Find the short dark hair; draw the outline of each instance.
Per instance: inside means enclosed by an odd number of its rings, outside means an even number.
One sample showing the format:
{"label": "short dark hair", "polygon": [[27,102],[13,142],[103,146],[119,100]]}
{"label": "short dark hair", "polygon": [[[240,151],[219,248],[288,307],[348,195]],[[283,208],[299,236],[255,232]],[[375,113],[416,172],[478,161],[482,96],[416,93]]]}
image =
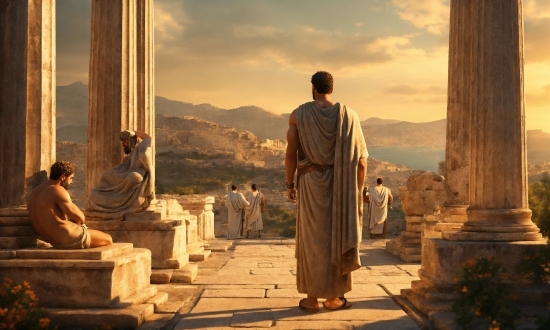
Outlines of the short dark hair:
{"label": "short dark hair", "polygon": [[231,185],[232,190],[237,190],[237,186],[233,184],[232,187]]}
{"label": "short dark hair", "polygon": [[331,94],[333,90],[333,79],[332,75],[328,72],[322,71],[318,71],[312,76],[311,81],[317,92],[321,94]]}
{"label": "short dark hair", "polygon": [[377,184],[383,184],[383,180],[384,182],[383,178],[377,178]]}
{"label": "short dark hair", "polygon": [[255,183],[254,182],[251,186],[251,187],[253,190],[257,190],[257,187]]}
{"label": "short dark hair", "polygon": [[49,179],[55,180],[59,179],[62,175],[69,176],[75,172],[76,170],[76,166],[66,161],[60,161],[56,162],[51,166]]}

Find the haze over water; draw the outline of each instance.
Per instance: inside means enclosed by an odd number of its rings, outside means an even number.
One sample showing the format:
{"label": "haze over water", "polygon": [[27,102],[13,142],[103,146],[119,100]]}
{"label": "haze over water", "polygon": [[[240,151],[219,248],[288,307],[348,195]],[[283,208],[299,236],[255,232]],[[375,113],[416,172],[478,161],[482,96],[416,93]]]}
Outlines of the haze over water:
{"label": "haze over water", "polygon": [[445,159],[445,149],[436,149],[428,147],[412,146],[388,147],[378,147],[372,146],[367,148],[369,153],[369,158],[373,158],[386,161],[397,164],[402,164],[413,170],[418,170],[431,171],[438,174],[438,163]]}

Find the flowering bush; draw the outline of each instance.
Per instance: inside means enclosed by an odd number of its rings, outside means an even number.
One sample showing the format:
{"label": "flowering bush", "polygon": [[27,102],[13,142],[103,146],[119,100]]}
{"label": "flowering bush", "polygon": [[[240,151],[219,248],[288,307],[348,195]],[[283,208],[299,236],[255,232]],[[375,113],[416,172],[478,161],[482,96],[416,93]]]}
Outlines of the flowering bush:
{"label": "flowering bush", "polygon": [[5,278],[0,288],[0,329],[53,329],[46,312],[42,309],[37,309],[37,304],[38,300],[27,281],[20,283],[9,278]]}
{"label": "flowering bush", "polygon": [[483,319],[489,321],[489,329],[494,330],[514,329],[514,323],[521,315],[520,310],[511,304],[512,297],[510,284],[502,282],[506,275],[505,270],[501,269],[501,265],[490,257],[486,258],[480,257],[480,258],[468,260],[463,266],[461,275],[456,284],[455,291],[461,296],[453,306],[453,310],[456,314],[455,320],[463,329],[475,319]]}
{"label": "flowering bush", "polygon": [[550,244],[537,247],[531,247],[526,251],[520,264],[520,268],[524,275],[530,280],[535,283],[550,283]]}

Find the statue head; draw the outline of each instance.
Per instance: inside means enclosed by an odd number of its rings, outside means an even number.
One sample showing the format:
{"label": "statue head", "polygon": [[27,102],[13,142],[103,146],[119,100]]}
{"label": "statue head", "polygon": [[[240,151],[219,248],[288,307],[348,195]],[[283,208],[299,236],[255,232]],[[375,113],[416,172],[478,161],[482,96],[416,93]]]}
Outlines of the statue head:
{"label": "statue head", "polygon": [[54,180],[61,180],[61,186],[68,190],[70,185],[72,184],[72,180],[74,176],[76,170],[76,166],[66,161],[58,161],[51,166],[49,179]]}
{"label": "statue head", "polygon": [[121,144],[124,149],[125,154],[129,154],[135,147],[137,144],[137,137],[134,131],[126,130],[119,132],[119,138],[121,142]]}

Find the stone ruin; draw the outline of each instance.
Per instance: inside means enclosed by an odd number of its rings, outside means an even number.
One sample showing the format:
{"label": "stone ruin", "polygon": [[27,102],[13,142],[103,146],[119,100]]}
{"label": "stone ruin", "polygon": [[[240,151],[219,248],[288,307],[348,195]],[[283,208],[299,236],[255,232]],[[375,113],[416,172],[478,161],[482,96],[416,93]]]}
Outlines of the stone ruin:
{"label": "stone ruin", "polygon": [[405,214],[406,228],[398,237],[386,243],[386,249],[393,254],[400,257],[401,260],[408,262],[420,262],[421,258],[421,247],[422,225],[428,221],[434,221],[439,215],[445,201],[446,196],[443,177],[431,172],[425,172],[412,174],[407,180],[406,185],[399,189],[399,196],[402,208]]}
{"label": "stone ruin", "polygon": [[[55,0],[23,0],[8,2],[0,7],[0,43],[11,46],[0,51],[0,134],[2,149],[0,157],[0,237],[0,276],[28,281],[39,298],[39,305],[49,310],[52,321],[62,327],[92,327],[101,324],[124,328],[134,328],[150,317],[167,298],[167,294],[160,292],[150,283],[192,282],[197,274],[197,264],[189,264],[190,253],[195,253],[198,232],[206,234],[207,223],[214,217],[205,209],[215,201],[202,198],[204,214],[198,217],[206,226],[197,232],[196,217],[174,200],[155,200],[146,211],[113,218],[99,212],[84,211],[88,226],[111,234],[115,242],[112,246],[80,250],[57,250],[45,245],[37,246],[37,238],[25,206],[27,196],[32,189],[46,179],[50,167],[55,161],[56,130],[55,91]],[[110,1],[92,1],[88,125],[87,168],[85,172],[88,193],[103,171],[119,164],[122,154],[117,138],[119,131],[133,129],[148,132],[153,138],[154,156],[154,77],[153,0],[114,0]],[[210,236],[206,235],[201,241],[207,242]],[[154,172],[150,180],[154,186]]]}

